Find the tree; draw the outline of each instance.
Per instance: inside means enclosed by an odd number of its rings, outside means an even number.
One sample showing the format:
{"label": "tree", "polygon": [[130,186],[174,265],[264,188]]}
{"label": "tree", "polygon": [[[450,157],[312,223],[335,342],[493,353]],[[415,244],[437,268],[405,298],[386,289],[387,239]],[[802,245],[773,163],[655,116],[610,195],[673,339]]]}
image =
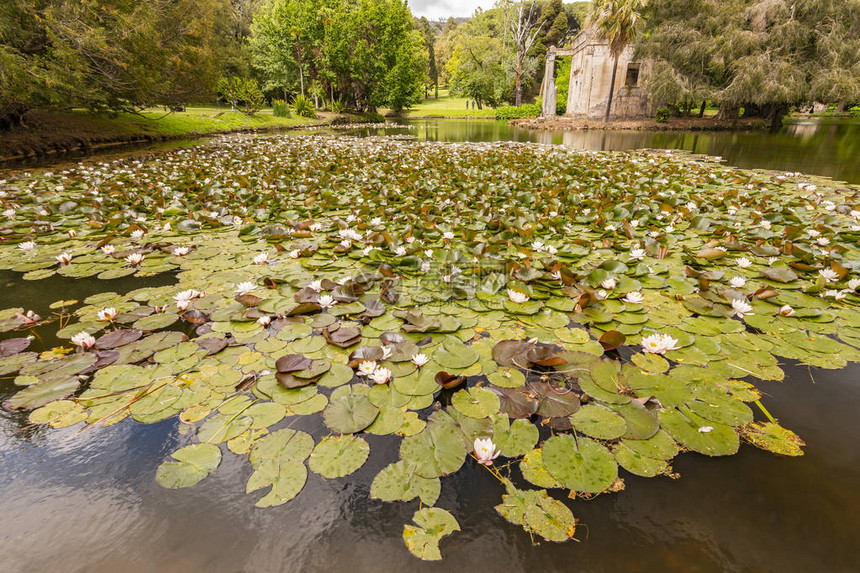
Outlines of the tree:
{"label": "tree", "polygon": [[543,26],[538,17],[539,13],[535,0],[515,2],[515,0],[499,0],[496,6],[502,10],[515,50],[515,105],[518,107],[522,105],[522,79],[525,60]]}
{"label": "tree", "polygon": [[456,46],[452,55],[447,64],[448,74],[452,91],[462,94],[476,101],[481,110],[484,104],[496,107],[510,96],[509,86],[503,65],[506,50],[499,39],[489,36],[469,36],[462,38]]}
{"label": "tree", "polygon": [[594,0],[592,11],[589,18],[589,23],[596,29],[598,36],[609,42],[610,53],[614,60],[610,84],[610,91],[604,119],[604,124],[609,122],[614,92],[619,57],[626,47],[634,41],[642,21],[642,12],[648,0]]}

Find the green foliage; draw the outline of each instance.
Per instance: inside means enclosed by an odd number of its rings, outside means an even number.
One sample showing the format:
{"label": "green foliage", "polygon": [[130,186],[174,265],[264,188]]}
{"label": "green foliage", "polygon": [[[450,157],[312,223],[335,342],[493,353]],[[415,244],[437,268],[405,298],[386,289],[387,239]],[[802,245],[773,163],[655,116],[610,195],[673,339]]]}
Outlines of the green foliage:
{"label": "green foliage", "polygon": [[346,105],[341,101],[336,99],[331,102],[331,110],[335,113],[342,113],[346,111]]}
{"label": "green foliage", "polygon": [[524,104],[520,107],[512,106],[504,106],[496,109],[496,119],[501,120],[508,120],[532,117],[537,117],[541,115],[541,108],[540,104]]}
{"label": "green foliage", "polygon": [[291,117],[290,109],[287,103],[283,100],[276,100],[278,99],[272,101],[273,115],[277,117]]}
{"label": "green foliage", "polygon": [[655,113],[655,119],[657,123],[666,123],[670,116],[670,110],[666,107],[662,107],[657,109]]}
{"label": "green foliage", "polygon": [[572,57],[562,57],[556,59],[557,65],[555,83],[557,90],[557,101],[556,110],[558,115],[562,115],[566,113],[566,109],[569,91],[570,74],[572,62]]}
{"label": "green foliage", "polygon": [[301,95],[297,95],[293,102],[293,108],[298,116],[308,118],[316,118],[316,113],[313,101],[308,97]]}
{"label": "green foliage", "polygon": [[216,90],[220,97],[228,101],[236,109],[240,109],[240,104],[245,108],[241,110],[247,115],[252,116],[261,109],[264,103],[264,96],[256,80],[251,78],[245,79],[237,77],[229,78],[221,78],[216,86]]}

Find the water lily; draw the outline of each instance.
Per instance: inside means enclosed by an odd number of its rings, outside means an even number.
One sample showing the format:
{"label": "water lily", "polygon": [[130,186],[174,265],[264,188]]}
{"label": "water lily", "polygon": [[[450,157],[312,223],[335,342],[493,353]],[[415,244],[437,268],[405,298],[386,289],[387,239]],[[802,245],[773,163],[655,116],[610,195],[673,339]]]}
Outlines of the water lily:
{"label": "water lily", "polygon": [[375,384],[379,385],[387,383],[391,377],[391,372],[389,369],[382,367],[377,367],[373,372],[368,375],[368,378],[372,380]]}
{"label": "water lily", "polygon": [[128,255],[125,259],[127,263],[133,266],[139,266],[145,258],[141,253],[136,253],[136,252]]}
{"label": "water lily", "polygon": [[191,250],[187,247],[183,246],[177,246],[172,250],[172,254],[175,256],[180,257],[187,255],[190,251]]}
{"label": "water lily", "polygon": [[374,372],[377,367],[377,363],[374,361],[362,361],[359,365],[357,374],[360,376],[368,376]]}
{"label": "water lily", "polygon": [[848,288],[851,290],[857,290],[860,285],[860,278],[853,278],[848,281]]}
{"label": "water lily", "polygon": [[445,231],[442,236],[443,240],[448,241],[453,240],[454,238],[454,233],[450,231]]}
{"label": "water lily", "polygon": [[825,237],[819,237],[816,241],[819,246],[828,246],[830,243],[830,239]]}
{"label": "water lily", "polygon": [[263,326],[267,326],[269,325],[271,321],[271,317],[269,316],[262,316],[258,318],[256,322],[261,325]]}
{"label": "water lily", "polygon": [[525,293],[510,288],[506,290],[509,300],[515,303],[522,304],[528,301],[530,297]]}
{"label": "water lily", "polygon": [[60,265],[67,265],[71,263],[73,257],[69,252],[64,252],[56,256],[56,260],[58,261]]}
{"label": "water lily", "polygon": [[644,353],[664,354],[668,351],[675,350],[678,340],[667,334],[653,334],[642,338],[641,344]]}
{"label": "water lily", "polygon": [[558,249],[555,246],[551,245],[546,245],[544,249],[544,251],[550,255],[555,255],[558,253]]}
{"label": "water lily", "polygon": [[96,339],[91,335],[85,331],[81,331],[81,332],[71,337],[71,342],[75,345],[79,347],[84,349],[88,349],[92,347],[96,344]]}
{"label": "water lily", "polygon": [[795,310],[789,305],[787,304],[780,307],[779,312],[782,316],[789,317],[793,316],[795,314]]}
{"label": "water lily", "polygon": [[296,259],[300,257],[301,252],[299,249],[295,249],[288,252],[288,256],[291,258]]}
{"label": "water lily", "polygon": [[69,229],[71,230],[68,230],[68,236],[71,238],[75,238],[77,235],[77,231],[73,229]]}
{"label": "water lily", "polygon": [[842,291],[831,289],[832,290],[827,290],[820,296],[823,298],[832,298],[838,301],[844,300],[846,297],[846,291]]}
{"label": "water lily", "polygon": [[635,292],[631,292],[627,293],[623,299],[626,302],[634,304],[641,304],[644,300],[644,296],[641,292],[637,291]]}
{"label": "water lily", "polygon": [[496,451],[496,446],[490,438],[476,438],[473,447],[475,456],[479,464],[488,466],[493,465],[493,461],[500,455],[500,452]]}
{"label": "water lily", "polygon": [[715,429],[711,426],[703,426],[698,428],[698,432],[701,433],[709,433],[713,431]]}
{"label": "water lily", "polygon": [[308,228],[312,232],[316,232],[320,230],[321,228],[321,224],[316,222],[310,224]]}
{"label": "water lily", "polygon": [[34,250],[36,248],[36,244],[34,241],[30,240],[31,241],[27,241],[19,243],[18,246],[19,249],[26,252]]}
{"label": "water lily", "polygon": [[239,296],[244,295],[256,290],[257,286],[254,282],[249,281],[245,281],[240,283],[235,286],[235,291]]}
{"label": "water lily", "polygon": [[405,256],[407,252],[406,248],[403,246],[398,246],[394,251],[394,253],[398,256]]}
{"label": "water lily", "polygon": [[411,360],[416,366],[420,368],[429,362],[429,358],[425,354],[421,353],[416,354],[412,355]]}
{"label": "water lily", "polygon": [[643,260],[646,254],[645,250],[641,248],[635,248],[630,251],[630,255],[631,259],[636,260]]}
{"label": "water lily", "polygon": [[746,315],[751,315],[755,313],[752,312],[752,307],[746,299],[734,299],[732,302],[732,307],[737,317],[742,318]]}
{"label": "water lily", "polygon": [[108,255],[112,255],[115,251],[115,247],[112,245],[105,245],[100,248],[100,249],[103,254]]}
{"label": "water lily", "polygon": [[16,210],[10,208],[3,211],[3,215],[8,219],[12,220],[14,219],[16,214]]}
{"label": "water lily", "polygon": [[252,259],[252,263],[256,265],[259,265],[264,264],[268,262],[268,252],[264,252],[257,255]]}
{"label": "water lily", "polygon": [[423,261],[421,265],[421,270],[424,274],[425,273],[429,272],[431,269],[431,263],[428,261]]}
{"label": "water lily", "polygon": [[307,286],[307,288],[309,288],[314,291],[319,292],[322,290],[322,280],[318,279],[310,282]]}
{"label": "water lily", "polygon": [[330,295],[325,294],[319,297],[318,303],[321,307],[325,309],[330,308],[338,302]]}
{"label": "water lily", "polygon": [[134,231],[130,235],[133,240],[138,240],[143,237],[145,231],[138,229]]}
{"label": "water lily", "polygon": [[544,243],[541,241],[533,241],[531,245],[532,249],[539,252],[543,250],[544,248]]}
{"label": "water lily", "polygon": [[98,311],[97,315],[99,320],[104,322],[111,321],[118,315],[118,311],[112,307],[105,307]]}
{"label": "water lily", "polygon": [[745,257],[740,257],[736,262],[737,266],[741,268],[746,268],[751,267],[752,263],[749,259]]}
{"label": "water lily", "polygon": [[839,276],[837,272],[830,268],[827,268],[819,270],[819,274],[828,282],[838,282]]}
{"label": "water lily", "polygon": [[730,285],[734,288],[743,288],[746,284],[746,279],[743,277],[735,276],[730,279]]}
{"label": "water lily", "polygon": [[603,288],[609,290],[613,290],[617,285],[617,280],[611,277],[604,280],[600,283]]}

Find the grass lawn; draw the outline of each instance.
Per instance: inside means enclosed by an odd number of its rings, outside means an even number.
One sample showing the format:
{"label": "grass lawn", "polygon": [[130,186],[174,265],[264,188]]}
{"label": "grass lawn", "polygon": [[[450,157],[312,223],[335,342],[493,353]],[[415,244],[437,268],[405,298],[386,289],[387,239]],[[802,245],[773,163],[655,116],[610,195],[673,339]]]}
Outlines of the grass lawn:
{"label": "grass lawn", "polygon": [[483,110],[479,110],[476,105],[474,110],[469,106],[467,110],[467,98],[449,96],[446,92],[440,90],[440,94],[438,100],[432,97],[421,102],[406,113],[406,117],[414,118],[427,117],[439,117],[462,118],[472,117],[481,118],[495,118],[495,109],[485,106]]}
{"label": "grass lawn", "polygon": [[161,108],[153,108],[138,114],[121,113],[116,115],[90,113],[84,110],[61,112],[32,111],[25,119],[26,127],[5,132],[0,140],[0,158],[13,157],[32,153],[39,154],[51,149],[75,147],[83,144],[96,145],[163,137],[179,137],[186,134],[191,136],[247,129],[271,129],[323,123],[328,119],[323,113],[316,119],[274,117],[270,108],[263,110],[250,117],[240,112],[231,112],[229,108],[203,107],[190,107],[184,112],[167,113]]}

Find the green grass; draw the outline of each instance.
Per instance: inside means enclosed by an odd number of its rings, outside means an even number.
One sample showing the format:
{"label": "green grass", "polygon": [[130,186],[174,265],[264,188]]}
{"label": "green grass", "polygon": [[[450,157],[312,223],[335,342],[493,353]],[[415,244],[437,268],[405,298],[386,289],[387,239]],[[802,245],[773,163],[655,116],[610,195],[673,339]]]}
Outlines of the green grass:
{"label": "green grass", "polygon": [[142,117],[132,114],[122,114],[111,120],[121,125],[127,125],[135,131],[143,130],[147,133],[155,133],[169,135],[179,135],[187,133],[208,133],[244,129],[260,129],[280,127],[290,127],[317,122],[299,117],[275,117],[270,109],[263,109],[251,117],[237,111],[233,112],[229,108],[201,107],[189,107],[186,111],[167,114],[163,110],[155,109],[144,111]]}
{"label": "green grass", "polygon": [[439,117],[462,118],[472,117],[481,118],[495,118],[495,110],[487,105],[481,111],[477,107],[473,110],[469,104],[468,111],[466,105],[467,101],[472,101],[467,98],[449,96],[444,91],[440,90],[440,95],[438,99],[431,97],[423,101],[406,113],[406,117],[414,118],[427,117]]}

